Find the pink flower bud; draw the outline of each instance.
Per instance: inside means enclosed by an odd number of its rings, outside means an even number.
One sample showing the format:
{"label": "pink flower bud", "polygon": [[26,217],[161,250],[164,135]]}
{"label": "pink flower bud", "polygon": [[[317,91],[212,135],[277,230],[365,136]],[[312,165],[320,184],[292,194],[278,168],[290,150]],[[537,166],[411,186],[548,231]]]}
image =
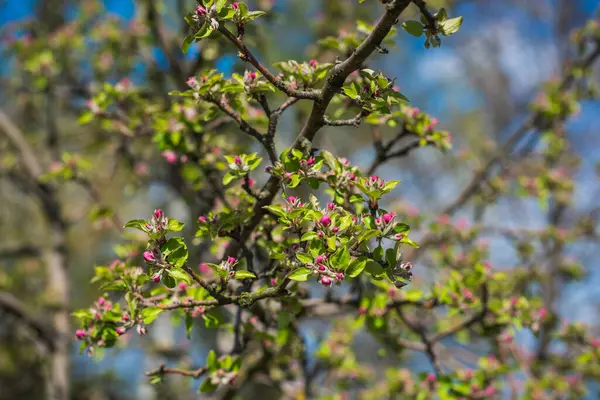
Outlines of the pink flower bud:
{"label": "pink flower bud", "polygon": [[375,182],[379,180],[379,177],[374,175],[369,178],[371,182]]}
{"label": "pink flower bud", "polygon": [[143,257],[145,261],[150,263],[155,261],[155,257],[153,253],[149,251],[145,251],[143,254]]}
{"label": "pink flower bud", "polygon": [[187,286],[185,282],[180,282],[178,286],[179,290],[184,291],[186,290]]}
{"label": "pink flower bud", "polygon": [[315,66],[316,68],[317,62],[317,61],[313,59],[311,61],[310,59],[309,65],[314,68]]}
{"label": "pink flower bud", "polygon": [[199,6],[196,7],[196,13],[203,16],[207,15],[207,11],[205,7],[199,5]]}
{"label": "pink flower bud", "polygon": [[320,231],[319,232],[318,230],[317,235],[319,238],[323,238],[324,236],[324,232]]}
{"label": "pink flower bud", "polygon": [[307,164],[309,166],[310,166],[314,165],[315,161],[314,157],[310,157],[309,159],[308,157]]}
{"label": "pink flower bud", "polygon": [[323,225],[325,226],[329,226],[331,223],[332,222],[330,217],[326,215],[325,215],[321,217],[319,222]]}
{"label": "pink flower bud", "polygon": [[463,299],[464,297],[465,301],[469,301],[473,300],[473,295],[471,291],[467,289],[464,289],[463,292]]}
{"label": "pink flower bud", "polygon": [[156,283],[158,283],[161,279],[161,275],[157,273],[153,275],[152,280]]}
{"label": "pink flower bud", "polygon": [[198,219],[198,221],[202,223],[206,223],[207,222],[207,218],[204,216],[199,216]]}
{"label": "pink flower bud", "polygon": [[358,310],[359,314],[365,314],[367,313],[367,309],[366,308],[361,306]]}
{"label": "pink flower bud", "polygon": [[378,226],[381,222],[381,218],[377,217],[376,219],[375,217],[375,222]]}
{"label": "pink flower bud", "polygon": [[488,396],[493,396],[495,393],[496,392],[494,387],[490,385],[485,390],[485,394]]}
{"label": "pink flower bud", "polygon": [[321,279],[320,283],[324,285],[325,286],[330,286],[332,282],[330,278],[325,276],[324,275]]}
{"label": "pink flower bud", "polygon": [[349,159],[348,159],[344,157],[342,158],[341,159],[342,163],[345,165],[349,165]]}
{"label": "pink flower bud", "polygon": [[297,199],[295,196],[289,196],[287,200],[289,204],[290,203],[295,203]]}
{"label": "pink flower bud", "polygon": [[326,269],[327,268],[323,265],[319,265],[318,268],[320,271],[325,271]]}
{"label": "pink flower bud", "polygon": [[600,340],[595,338],[591,341],[591,345],[596,348],[600,347]]}
{"label": "pink flower bud", "polygon": [[175,164],[177,161],[177,156],[175,152],[171,150],[167,150],[162,152],[162,157],[170,164]]}
{"label": "pink flower bud", "polygon": [[329,204],[328,202],[327,208],[330,210],[334,210],[336,206],[335,207],[335,203],[331,202]]}
{"label": "pink flower bud", "polygon": [[395,215],[395,213],[387,213],[383,215],[382,218],[385,223],[388,224],[394,219]]}
{"label": "pink flower bud", "polygon": [[116,333],[119,335],[123,335],[126,331],[127,330],[123,327],[119,327],[116,329]]}
{"label": "pink flower bud", "polygon": [[229,264],[233,264],[237,263],[237,259],[233,257],[229,256],[227,259],[227,261]]}
{"label": "pink flower bud", "polygon": [[540,309],[538,314],[540,319],[544,319],[547,315],[547,310],[545,308],[541,308],[543,309]]}
{"label": "pink flower bud", "polygon": [[241,157],[237,156],[236,156],[234,160],[235,164],[240,165],[242,164],[242,160]]}
{"label": "pink flower bud", "polygon": [[253,186],[255,182],[254,179],[253,179],[249,177],[247,178],[248,184],[248,186],[251,187]]}
{"label": "pink flower bud", "polygon": [[270,282],[272,286],[276,286],[277,284],[277,280],[278,279],[272,278]]}
{"label": "pink flower bud", "polygon": [[430,383],[434,383],[436,380],[436,375],[433,373],[429,373],[427,376],[427,381]]}
{"label": "pink flower bud", "polygon": [[326,255],[320,255],[316,257],[315,261],[318,265],[319,264],[323,263],[326,259],[327,258]]}
{"label": "pink flower bud", "polygon": [[332,228],[332,232],[335,233],[337,233],[339,231],[339,227],[336,226]]}
{"label": "pink flower bud", "polygon": [[97,302],[99,306],[101,306],[102,307],[105,303],[106,302],[104,298],[102,297],[100,297]]}
{"label": "pink flower bud", "polygon": [[356,179],[356,175],[353,173],[352,173],[348,174],[348,176],[349,180],[354,181]]}
{"label": "pink flower bud", "polygon": [[153,214],[154,218],[159,219],[161,219],[163,216],[164,215],[162,210],[160,209],[155,209]]}
{"label": "pink flower bud", "polygon": [[81,329],[77,329],[75,333],[77,339],[79,340],[83,340],[86,336],[87,334],[85,330]]}
{"label": "pink flower bud", "polygon": [[336,277],[339,280],[343,280],[344,278],[344,274],[342,273],[338,273],[337,272]]}
{"label": "pink flower bud", "polygon": [[237,10],[238,10],[239,6],[239,2],[235,2],[231,4],[232,8],[232,9]]}
{"label": "pink flower bud", "polygon": [[127,313],[123,313],[122,316],[122,321],[129,321],[130,318],[128,314]]}
{"label": "pink flower bud", "polygon": [[146,328],[140,325],[137,325],[136,330],[138,334],[143,336],[147,334]]}
{"label": "pink flower bud", "polygon": [[396,234],[394,237],[396,238],[394,239],[401,240],[405,237],[404,236],[403,234]]}
{"label": "pink flower bud", "polygon": [[192,76],[193,77],[189,77],[186,81],[187,85],[191,87],[192,88],[194,88],[198,86],[198,82],[196,78]]}

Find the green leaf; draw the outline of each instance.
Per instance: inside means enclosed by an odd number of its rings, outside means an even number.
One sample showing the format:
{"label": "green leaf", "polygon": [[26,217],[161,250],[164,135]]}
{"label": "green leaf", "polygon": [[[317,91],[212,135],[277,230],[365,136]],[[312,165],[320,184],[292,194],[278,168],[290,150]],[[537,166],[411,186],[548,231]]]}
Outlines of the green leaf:
{"label": "green leaf", "polygon": [[217,12],[220,12],[222,8],[226,5],[227,1],[228,0],[216,0],[215,3],[215,8]]}
{"label": "green leaf", "polygon": [[296,253],[296,256],[298,260],[305,264],[308,264],[313,262],[313,257],[310,255],[306,253]]}
{"label": "green leaf", "polygon": [[179,221],[175,219],[170,218],[168,221],[168,229],[172,232],[177,232],[182,230],[184,226],[184,223]]}
{"label": "green leaf", "polygon": [[302,241],[307,241],[317,239],[318,236],[316,232],[311,232],[308,232],[302,235],[301,240]]}
{"label": "green leaf", "polygon": [[194,321],[190,314],[186,314],[185,319],[186,332],[186,336],[188,340],[191,338],[191,332],[193,327]]}
{"label": "green leaf", "polygon": [[446,21],[439,22],[438,26],[440,30],[441,33],[445,36],[449,36],[457,32],[461,26],[462,24],[463,16],[455,18],[444,20]]}
{"label": "green leaf", "polygon": [[367,263],[367,258],[365,257],[361,257],[356,259],[351,262],[346,270],[346,275],[351,278],[357,277],[365,268]]}
{"label": "green leaf", "polygon": [[331,170],[335,171],[338,167],[338,163],[336,159],[329,151],[323,150],[322,149],[321,154],[324,159],[326,164],[328,165]]}
{"label": "green leaf", "polygon": [[195,40],[194,36],[190,35],[186,36],[181,47],[182,52],[187,55],[189,48],[194,41]]}
{"label": "green leaf", "polygon": [[350,254],[347,247],[343,246],[336,251],[330,258],[330,262],[333,267],[338,269],[345,270],[348,265],[350,261]]}
{"label": "green leaf", "polygon": [[142,316],[144,324],[147,325],[151,323],[157,318],[159,314],[163,312],[163,309],[156,307],[150,307],[142,310]]}
{"label": "green leaf", "polygon": [[166,270],[168,274],[176,280],[179,281],[183,281],[187,283],[187,284],[191,284],[191,280],[190,276],[186,272],[179,268],[172,268],[174,269]]}
{"label": "green leaf", "polygon": [[83,113],[82,113],[78,120],[78,122],[80,125],[84,125],[89,123],[90,122],[94,119],[94,114],[91,112],[85,112]]}
{"label": "green leaf", "polygon": [[356,89],[355,84],[354,86],[351,82],[350,84],[346,85],[343,86],[343,91],[346,95],[352,99],[355,99],[359,97],[359,94]]}
{"label": "green leaf", "polygon": [[289,279],[296,281],[306,281],[312,274],[311,270],[307,268],[303,267],[302,267],[295,270],[290,274]]}
{"label": "green leaf", "polygon": [[275,205],[271,205],[262,207],[268,210],[272,213],[280,217],[285,217],[287,216],[287,212],[280,206]]}
{"label": "green leaf", "polygon": [[234,279],[238,280],[249,279],[255,279],[256,277],[254,274],[249,271],[245,270],[239,270],[235,272]]}
{"label": "green leaf", "polygon": [[173,288],[176,286],[176,282],[175,279],[168,274],[163,274],[162,276],[162,280],[165,285],[169,288]]}
{"label": "green leaf", "polygon": [[147,232],[146,225],[149,223],[145,220],[141,219],[135,219],[127,222],[124,227],[127,228],[132,228]]}
{"label": "green leaf", "polygon": [[399,180],[391,180],[387,182],[386,183],[384,187],[384,191],[388,192],[393,190],[397,185],[401,183],[401,181]]}
{"label": "green leaf", "polygon": [[234,174],[230,172],[229,172],[225,174],[222,181],[223,185],[227,185],[237,178],[238,177]]}
{"label": "green leaf", "polygon": [[210,372],[212,373],[218,370],[219,367],[216,353],[214,350],[210,350],[207,356],[206,363],[207,366]]}
{"label": "green leaf", "polygon": [[330,251],[334,251],[336,248],[336,237],[334,236],[332,236],[327,238],[327,246]]}
{"label": "green leaf", "polygon": [[378,236],[380,234],[379,230],[371,229],[369,229],[364,231],[359,235],[358,239],[358,243],[363,243],[361,242],[367,241],[373,238]]}
{"label": "green leaf", "polygon": [[402,24],[402,27],[405,31],[413,36],[418,37],[422,36],[423,32],[423,26],[420,22],[416,21],[407,21]]}
{"label": "green leaf", "polygon": [[202,393],[214,392],[213,391],[217,389],[217,385],[213,384],[210,376],[203,381],[203,382],[199,387],[198,391]]}

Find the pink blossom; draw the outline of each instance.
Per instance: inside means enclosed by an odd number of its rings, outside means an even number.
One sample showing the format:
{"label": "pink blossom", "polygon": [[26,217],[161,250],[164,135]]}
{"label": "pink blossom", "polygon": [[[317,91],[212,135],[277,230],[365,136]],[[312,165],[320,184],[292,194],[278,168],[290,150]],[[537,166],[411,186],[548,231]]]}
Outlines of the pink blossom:
{"label": "pink blossom", "polygon": [[339,227],[336,226],[332,228],[332,232],[335,233],[337,233],[339,231]]}
{"label": "pink blossom", "polygon": [[207,15],[207,11],[205,7],[199,5],[196,7],[196,11],[198,15],[202,15],[203,16]]}
{"label": "pink blossom", "polygon": [[233,257],[229,256],[227,259],[227,263],[232,264],[233,264],[237,263],[237,259]]}
{"label": "pink blossom", "polygon": [[495,393],[496,392],[494,387],[490,385],[485,390],[485,394],[488,396],[493,396]]}
{"label": "pink blossom", "polygon": [[157,220],[162,218],[163,214],[164,215],[162,210],[160,209],[155,209],[153,215]]}
{"label": "pink blossom", "polygon": [[311,61],[310,59],[309,65],[314,68],[315,66],[316,68],[317,62],[317,61],[313,59]]}
{"label": "pink blossom", "polygon": [[85,330],[81,329],[77,329],[75,333],[76,336],[78,340],[83,340],[86,336],[87,334]]}
{"label": "pink blossom", "polygon": [[247,178],[248,186],[251,187],[253,186],[255,182],[254,179],[253,179],[249,177]]}
{"label": "pink blossom", "polygon": [[547,315],[547,310],[545,308],[541,308],[543,309],[540,309],[538,314],[540,319],[544,319]]}
{"label": "pink blossom", "polygon": [[307,161],[307,165],[310,166],[314,165],[315,161],[314,157],[309,157]]}
{"label": "pink blossom", "polygon": [[325,271],[326,269],[327,268],[323,265],[319,265],[318,267],[319,271]]}
{"label": "pink blossom", "polygon": [[242,159],[238,156],[236,156],[234,160],[235,164],[240,165],[242,164]]}
{"label": "pink blossom", "polygon": [[155,261],[155,257],[153,253],[148,251],[147,251],[143,253],[143,257],[146,262],[153,262]]}
{"label": "pink blossom", "polygon": [[349,180],[353,180],[352,181],[356,179],[356,175],[353,173],[352,173],[348,174],[348,176]]}
{"label": "pink blossom", "polygon": [[127,330],[123,327],[119,327],[116,329],[116,333],[119,335],[121,335],[125,333],[126,331]]}
{"label": "pink blossom", "polygon": [[122,316],[122,321],[129,321],[130,318],[128,314],[127,313],[123,313]]}
{"label": "pink blossom", "polygon": [[101,306],[102,307],[105,303],[106,302],[104,298],[102,297],[100,297],[97,302],[99,306]]}
{"label": "pink blossom", "polygon": [[342,273],[338,273],[337,272],[336,277],[339,280],[343,280],[344,278],[344,274]]}
{"label": "pink blossom", "polygon": [[379,177],[375,175],[374,175],[369,178],[371,182],[375,182],[379,180]]}
{"label": "pink blossom", "polygon": [[361,306],[358,310],[359,314],[364,314],[368,311],[367,310],[365,307]]}
{"label": "pink blossom", "polygon": [[158,283],[161,279],[161,275],[157,273],[153,275],[152,280],[156,283]]}
{"label": "pink blossom", "polygon": [[276,286],[277,284],[277,280],[278,279],[272,278],[270,282],[272,286]]}
{"label": "pink blossom", "polygon": [[199,268],[200,272],[204,274],[211,270],[211,268],[205,264],[200,264]]}
{"label": "pink blossom", "polygon": [[395,213],[391,212],[393,213],[387,213],[382,216],[383,221],[387,224],[389,224],[395,217]]}
{"label": "pink blossom", "polygon": [[330,278],[325,276],[323,276],[320,282],[325,286],[330,286],[332,282]]}
{"label": "pink blossom", "polygon": [[185,291],[187,287],[187,284],[184,282],[180,282],[182,283],[179,283],[178,287],[181,291]]}
{"label": "pink blossom", "polygon": [[193,77],[189,77],[186,81],[187,85],[191,87],[191,88],[195,88],[198,86],[198,82],[196,78],[197,77],[191,76]]}
{"label": "pink blossom", "polygon": [[239,6],[239,2],[235,2],[231,4],[232,8],[232,9],[237,10],[238,10]]}
{"label": "pink blossom", "polygon": [[198,219],[198,221],[202,223],[206,223],[207,222],[207,218],[204,216],[199,216]]}
{"label": "pink blossom", "polygon": [[330,217],[326,215],[325,215],[321,217],[319,222],[323,225],[325,226],[329,226],[331,223],[332,222]]}
{"label": "pink blossom", "polygon": [[427,376],[427,381],[431,383],[435,382],[436,380],[436,375],[433,373],[429,373]]}
{"label": "pink blossom", "polygon": [[170,164],[175,164],[177,161],[177,156],[175,152],[171,150],[166,150],[162,152],[162,157]]}
{"label": "pink blossom", "polygon": [[396,238],[394,239],[401,240],[405,237],[404,236],[403,234],[396,234],[394,237]]}
{"label": "pink blossom", "polygon": [[325,259],[327,258],[326,255],[320,255],[316,257],[315,262],[318,264],[320,264],[327,260]]}

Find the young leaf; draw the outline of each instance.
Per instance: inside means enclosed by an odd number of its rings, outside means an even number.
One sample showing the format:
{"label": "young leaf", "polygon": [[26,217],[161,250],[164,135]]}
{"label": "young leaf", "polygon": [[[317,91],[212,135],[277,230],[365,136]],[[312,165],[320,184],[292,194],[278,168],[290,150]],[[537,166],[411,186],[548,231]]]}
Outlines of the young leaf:
{"label": "young leaf", "polygon": [[330,262],[333,267],[338,269],[345,270],[348,265],[350,261],[350,255],[347,247],[344,246],[338,249],[331,257]]}
{"label": "young leaf", "polygon": [[142,310],[142,316],[144,324],[147,325],[153,322],[163,310],[163,309],[156,307],[150,307]]}
{"label": "young leaf", "polygon": [[305,264],[308,264],[313,262],[313,258],[308,254],[306,253],[297,253],[296,256],[298,260]]}
{"label": "young leaf", "polygon": [[289,279],[297,281],[306,281],[312,274],[311,270],[307,268],[303,267],[302,267],[295,270],[290,274]]}
{"label": "young leaf", "polygon": [[357,277],[365,268],[367,263],[367,258],[365,257],[361,257],[356,259],[351,262],[346,270],[346,275],[351,278]]}
{"label": "young leaf", "polygon": [[457,32],[461,26],[462,24],[462,16],[456,18],[448,19],[439,23],[440,32],[445,36],[449,36]]}
{"label": "young leaf", "polygon": [[416,21],[407,21],[402,24],[402,27],[405,31],[413,36],[418,37],[422,36],[423,32],[423,26],[420,22]]}
{"label": "young leaf", "polygon": [[238,280],[249,279],[255,279],[256,277],[254,274],[248,271],[244,270],[240,270],[235,272],[234,279]]}

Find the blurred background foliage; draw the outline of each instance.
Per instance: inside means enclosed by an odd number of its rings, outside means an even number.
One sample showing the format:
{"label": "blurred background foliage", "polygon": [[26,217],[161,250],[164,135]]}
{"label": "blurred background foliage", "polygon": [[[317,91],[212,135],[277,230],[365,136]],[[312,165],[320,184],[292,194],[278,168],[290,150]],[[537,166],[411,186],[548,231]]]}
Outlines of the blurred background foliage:
{"label": "blurred background foliage", "polygon": [[[0,290],[20,299],[34,316],[46,321],[54,304],[71,310],[89,305],[99,295],[89,283],[94,265],[109,264],[121,235],[111,222],[148,216],[154,208],[164,208],[169,215],[183,219],[199,215],[206,205],[185,194],[170,167],[156,149],[151,136],[133,143],[121,126],[80,125],[78,121],[89,95],[106,81],[115,83],[126,77],[150,98],[159,99],[185,82],[187,71],[173,71],[168,57],[176,57],[190,73],[213,66],[228,75],[246,69],[231,46],[220,40],[204,41],[185,56],[178,49],[186,31],[181,16],[194,5],[194,1],[92,0],[0,0],[1,47],[0,78],[0,108],[25,132],[39,162],[50,170],[66,151],[89,162],[86,182],[68,182],[56,193],[69,226],[65,243],[68,250],[68,305],[57,303],[42,256],[53,244],[52,230],[34,197],[18,186],[17,154],[6,139],[0,138]],[[391,208],[417,210],[421,214],[435,213],[458,194],[471,175],[523,119],[542,82],[557,77],[575,53],[569,44],[570,32],[594,15],[596,0],[430,0],[430,8],[447,7],[450,14],[465,17],[460,33],[444,41],[441,48],[425,51],[422,40],[400,32],[389,55],[377,57],[372,67],[392,76],[413,105],[437,117],[454,138],[453,149],[447,153],[427,147],[382,167],[378,174],[386,179],[403,179],[401,194]],[[221,339],[215,330],[198,329],[188,344],[184,333],[165,322],[151,332],[150,340],[132,339],[127,348],[108,350],[99,361],[77,355],[75,346],[70,350],[73,399],[194,399],[191,380],[171,380],[169,385],[149,387],[143,373],[166,360],[187,357],[198,363]],[[356,0],[257,0],[252,7],[267,11],[267,16],[251,26],[246,39],[268,65],[279,60],[317,58],[330,61],[336,56],[316,44],[319,39],[354,32],[356,19],[373,22],[381,10],[372,1],[360,6]],[[0,399],[38,399],[44,395],[44,345],[9,312],[0,311]],[[578,166],[572,177],[576,187],[567,220],[598,209],[598,168],[600,141],[597,125],[600,107],[597,100],[584,101],[576,118],[563,127]],[[598,244],[587,242],[569,247],[568,255],[585,266],[585,278],[566,286],[556,303],[564,318],[598,326]],[[362,166],[368,166],[374,157],[371,126],[364,124],[357,128],[327,128],[318,136],[317,147],[330,149]],[[507,196],[485,211],[485,218],[510,229],[545,227],[546,213],[535,202]],[[280,149],[293,138],[310,109],[302,103],[284,117],[277,138]],[[500,268],[514,265],[519,258],[506,239],[489,239],[492,263]],[[378,355],[379,345],[366,336],[356,355],[369,364],[391,361]],[[223,149],[251,150],[257,146],[233,126],[222,126],[234,139],[223,144]],[[524,143],[523,150],[514,154],[521,172],[535,174],[535,165],[527,165],[526,155],[537,143]],[[243,398],[278,398],[280,393],[259,383]],[[315,350],[327,326],[315,321],[305,332]],[[157,23],[173,53],[166,55],[158,44]],[[476,207],[462,210],[456,218],[477,216]],[[106,131],[121,132],[118,141]],[[416,8],[402,18],[418,16]]]}

